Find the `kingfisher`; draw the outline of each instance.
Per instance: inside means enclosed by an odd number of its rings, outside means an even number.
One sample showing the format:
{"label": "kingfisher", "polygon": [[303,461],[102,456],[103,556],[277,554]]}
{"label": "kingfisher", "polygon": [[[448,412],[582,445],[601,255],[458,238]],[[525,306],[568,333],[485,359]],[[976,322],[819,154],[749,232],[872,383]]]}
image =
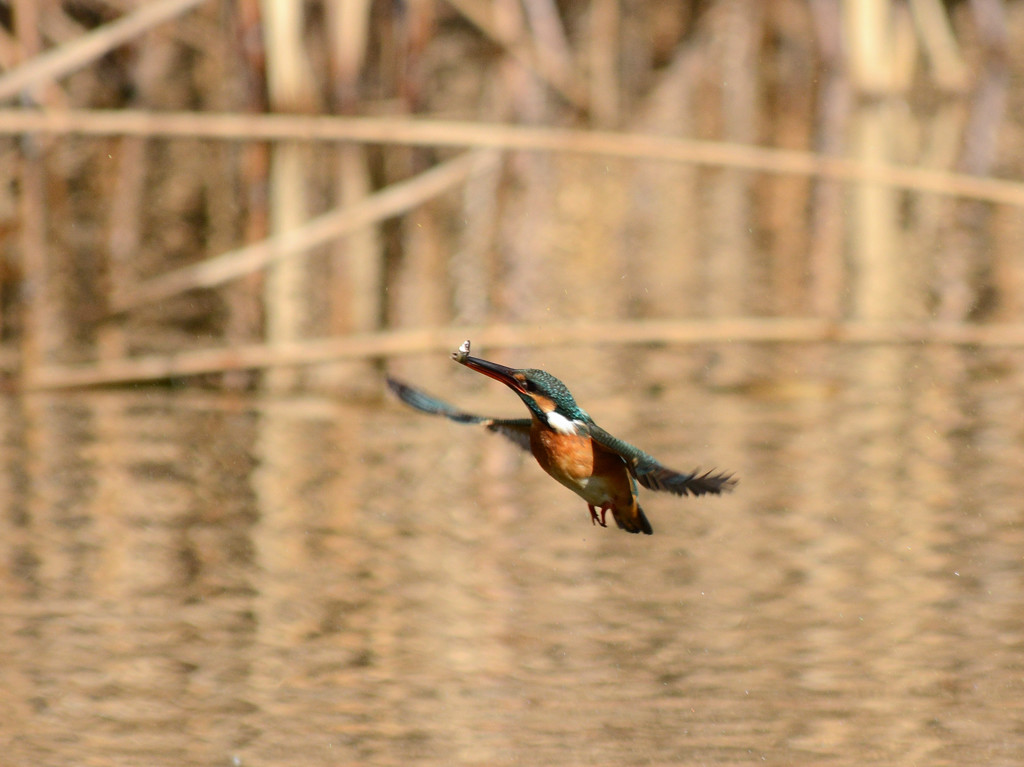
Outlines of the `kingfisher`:
{"label": "kingfisher", "polygon": [[648,489],[684,496],[717,495],[732,490],[737,482],[731,474],[712,471],[684,473],[667,468],[645,452],[605,431],[579,406],[565,385],[550,373],[537,369],[518,369],[470,356],[470,342],[466,340],[452,356],[456,362],[504,384],[516,393],[529,410],[530,418],[500,419],[467,413],[420,390],[392,378],[387,379],[388,386],[403,402],[420,411],[443,416],[460,423],[482,424],[489,430],[503,435],[520,447],[531,452],[539,464],[549,475],[581,497],[587,504],[592,524],[607,527],[606,516],[609,511],[618,527],[627,532],[651,535],[654,530],[638,502],[638,483]]}

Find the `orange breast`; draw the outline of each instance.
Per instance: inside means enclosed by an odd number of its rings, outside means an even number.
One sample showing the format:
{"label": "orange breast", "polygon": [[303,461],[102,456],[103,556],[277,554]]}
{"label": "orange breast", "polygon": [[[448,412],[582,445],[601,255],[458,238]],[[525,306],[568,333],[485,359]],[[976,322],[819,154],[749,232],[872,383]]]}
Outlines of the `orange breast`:
{"label": "orange breast", "polygon": [[531,449],[541,467],[554,478],[593,505],[600,506],[607,502],[630,505],[633,497],[633,487],[624,462],[618,455],[595,445],[589,436],[558,433],[535,420],[531,433]]}

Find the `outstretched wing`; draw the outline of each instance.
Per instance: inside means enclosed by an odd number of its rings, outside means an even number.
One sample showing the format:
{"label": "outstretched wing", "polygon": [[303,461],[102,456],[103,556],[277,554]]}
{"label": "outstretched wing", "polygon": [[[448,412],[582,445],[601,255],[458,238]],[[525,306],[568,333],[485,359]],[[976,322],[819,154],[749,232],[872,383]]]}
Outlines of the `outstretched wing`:
{"label": "outstretched wing", "polygon": [[460,423],[476,423],[484,425],[488,430],[501,434],[525,450],[530,450],[530,419],[498,419],[466,413],[447,403],[395,379],[387,377],[387,385],[396,396],[411,407],[426,413],[443,416]]}
{"label": "outstretched wing", "polygon": [[652,457],[629,443],[615,437],[592,422],[588,427],[594,441],[623,458],[632,476],[643,486],[651,490],[668,492],[683,496],[689,495],[718,494],[732,490],[736,483],[732,475],[710,471],[704,472],[683,473],[667,468]]}

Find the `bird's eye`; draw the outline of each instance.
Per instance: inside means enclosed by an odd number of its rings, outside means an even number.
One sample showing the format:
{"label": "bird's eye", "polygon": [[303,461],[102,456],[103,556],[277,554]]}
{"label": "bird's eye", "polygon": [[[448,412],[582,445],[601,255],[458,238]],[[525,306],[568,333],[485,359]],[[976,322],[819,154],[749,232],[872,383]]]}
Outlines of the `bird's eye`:
{"label": "bird's eye", "polygon": [[530,392],[535,391],[535,387],[533,383],[526,379],[523,383],[523,387],[525,391]]}

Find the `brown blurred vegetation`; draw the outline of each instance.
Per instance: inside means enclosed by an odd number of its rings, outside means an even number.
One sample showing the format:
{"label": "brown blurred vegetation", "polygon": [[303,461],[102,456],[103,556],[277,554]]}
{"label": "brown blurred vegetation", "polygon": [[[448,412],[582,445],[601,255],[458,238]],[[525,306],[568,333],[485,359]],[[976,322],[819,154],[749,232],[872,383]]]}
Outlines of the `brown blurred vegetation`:
{"label": "brown blurred vegetation", "polygon": [[545,343],[832,339],[868,342],[1024,343],[1024,200],[1022,139],[1024,2],[921,0],[693,0],[405,0],[149,0],[10,0],[0,5],[0,162],[8,171],[0,188],[3,363],[11,378],[33,388],[159,380],[201,373],[226,386],[356,385],[373,355],[448,348],[467,334],[496,346]]}

